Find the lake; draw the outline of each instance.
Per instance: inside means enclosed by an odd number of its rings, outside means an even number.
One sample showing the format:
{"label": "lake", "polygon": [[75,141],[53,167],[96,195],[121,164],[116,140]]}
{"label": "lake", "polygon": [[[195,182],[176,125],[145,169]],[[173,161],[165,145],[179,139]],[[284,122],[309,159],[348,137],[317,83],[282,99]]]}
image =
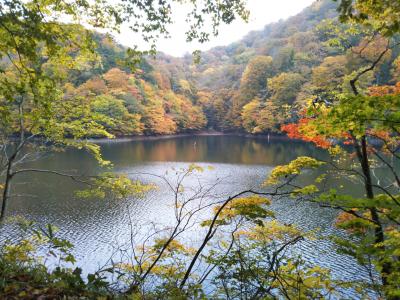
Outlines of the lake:
{"label": "lake", "polygon": [[[263,138],[222,135],[186,136],[155,139],[125,140],[101,142],[103,157],[112,162],[114,172],[128,173],[148,183],[156,183],[159,188],[150,192],[142,199],[132,198],[123,200],[111,199],[78,199],[73,192],[78,188],[76,183],[67,178],[44,174],[27,174],[20,176],[14,185],[18,192],[9,203],[7,215],[21,215],[42,224],[50,223],[58,227],[60,236],[73,242],[75,246],[73,252],[85,273],[94,271],[108,260],[116,245],[122,244],[130,238],[129,227],[133,219],[137,221],[150,221],[168,225],[174,217],[171,211],[172,194],[160,178],[153,175],[165,176],[173,181],[176,169],[188,167],[193,162],[205,167],[205,171],[192,180],[187,181],[189,186],[195,186],[199,180],[211,184],[218,181],[212,192],[222,199],[239,191],[250,188],[259,189],[261,184],[268,174],[275,166],[287,163],[298,156],[309,155],[323,158],[327,156],[324,150],[317,149],[312,144],[278,138]],[[307,230],[320,229],[322,234],[339,233],[333,225],[337,212],[308,203],[297,202],[291,199],[280,199],[272,203],[272,208],[276,213],[278,219],[287,223],[293,223]],[[347,278],[361,278],[368,275],[351,258],[335,253],[330,242],[309,241],[302,244],[299,249],[305,259],[331,269],[336,277]],[[94,159],[84,152],[76,150],[69,150],[61,153],[50,153],[30,165],[38,168],[91,175],[101,171]],[[3,241],[5,232],[8,237],[17,238],[17,230],[8,224],[1,232]],[[352,193],[362,193],[359,186],[351,186]],[[192,234],[190,238],[196,240],[202,237],[203,232],[199,231],[197,236]],[[346,187],[350,189],[349,183],[341,182]],[[332,186],[340,184],[333,181]]]}

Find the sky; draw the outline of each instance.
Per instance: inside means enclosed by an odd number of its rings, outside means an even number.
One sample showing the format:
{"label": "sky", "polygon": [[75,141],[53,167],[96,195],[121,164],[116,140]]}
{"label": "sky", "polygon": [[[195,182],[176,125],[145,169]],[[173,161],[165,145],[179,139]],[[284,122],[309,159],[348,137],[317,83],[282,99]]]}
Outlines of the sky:
{"label": "sky", "polygon": [[[210,41],[204,44],[192,43],[185,42],[185,32],[187,28],[185,21],[186,14],[184,9],[180,7],[174,8],[174,23],[170,28],[171,38],[159,40],[157,44],[157,50],[173,56],[182,56],[186,53],[190,53],[195,50],[199,50],[204,51],[216,46],[223,46],[239,40],[249,32],[253,30],[259,30],[269,23],[276,22],[281,19],[285,19],[298,13],[316,0],[247,0],[247,6],[250,11],[250,19],[248,24],[241,20],[237,20],[229,25],[222,25],[219,30],[219,35],[216,37],[212,37]],[[120,34],[116,36],[117,41],[128,47],[132,47],[138,45],[139,49],[144,50],[148,48],[146,44],[139,38],[135,38],[128,28],[123,28]]]}

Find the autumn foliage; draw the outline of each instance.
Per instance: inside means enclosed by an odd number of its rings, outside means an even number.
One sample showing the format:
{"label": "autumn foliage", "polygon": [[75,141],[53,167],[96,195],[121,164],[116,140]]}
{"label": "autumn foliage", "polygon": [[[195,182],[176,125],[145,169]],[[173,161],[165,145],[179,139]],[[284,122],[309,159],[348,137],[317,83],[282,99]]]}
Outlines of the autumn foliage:
{"label": "autumn foliage", "polygon": [[286,132],[289,138],[298,139],[309,142],[313,143],[319,147],[324,148],[328,148],[333,144],[323,136],[315,133],[315,126],[312,125],[311,120],[313,119],[307,118],[301,118],[298,123],[294,123],[286,124],[281,126],[281,131]]}
{"label": "autumn foliage", "polygon": [[400,95],[400,82],[397,82],[396,84],[392,86],[388,85],[382,86],[378,86],[370,87],[368,90],[368,94],[371,96],[375,96],[394,95]]}
{"label": "autumn foliage", "polygon": [[103,125],[112,133],[116,135],[161,134],[171,134],[186,131],[203,129],[207,122],[201,107],[195,105],[192,100],[187,96],[172,90],[167,76],[158,71],[153,74],[155,81],[151,83],[148,78],[144,78],[143,72],[138,72],[131,74],[118,68],[112,68],[102,75],[90,79],[75,88],[70,84],[66,84],[65,88],[67,100],[76,97],[83,97],[89,101],[92,111],[103,116]]}

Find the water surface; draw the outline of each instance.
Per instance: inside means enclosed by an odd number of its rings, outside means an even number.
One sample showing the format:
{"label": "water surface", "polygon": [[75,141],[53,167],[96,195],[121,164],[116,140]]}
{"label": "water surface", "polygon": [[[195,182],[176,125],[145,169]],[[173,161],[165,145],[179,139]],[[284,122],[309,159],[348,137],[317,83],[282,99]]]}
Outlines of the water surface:
{"label": "water surface", "polygon": [[[143,199],[133,198],[124,200],[108,199],[78,199],[73,192],[78,188],[77,183],[67,178],[44,174],[30,174],[19,177],[14,187],[13,196],[8,208],[8,215],[21,215],[42,224],[51,223],[60,229],[60,235],[74,243],[74,254],[85,273],[94,271],[109,259],[116,245],[122,244],[129,239],[132,219],[138,221],[148,220],[163,224],[169,224],[173,218],[171,207],[172,195],[167,186],[162,181],[151,175],[141,175],[140,179],[146,182],[155,182],[160,187],[146,195]],[[113,163],[115,172],[134,174],[142,173],[166,176],[172,181],[175,170],[186,167],[193,162],[205,167],[205,171],[199,177],[202,182],[209,184],[219,181],[214,194],[222,198],[248,188],[257,189],[269,173],[275,166],[287,163],[299,156],[305,155],[324,158],[326,153],[310,144],[280,139],[251,138],[234,136],[187,136],[155,140],[112,141],[101,143],[103,157]],[[296,202],[291,199],[282,199],[273,202],[272,207],[281,221],[295,224],[307,230],[320,229],[322,234],[337,233],[333,226],[336,212],[307,203]],[[299,252],[308,260],[333,269],[335,276],[345,278],[367,276],[351,258],[336,254],[329,243],[320,241],[303,243]],[[37,168],[92,175],[101,171],[94,159],[82,151],[70,150],[62,153],[51,153],[31,165]],[[16,237],[17,233],[14,228],[3,228],[2,236]],[[201,239],[203,232],[199,231],[190,237],[195,240]],[[196,180],[188,181],[188,185],[193,187],[197,184]],[[352,186],[352,192],[357,193],[359,188]]]}

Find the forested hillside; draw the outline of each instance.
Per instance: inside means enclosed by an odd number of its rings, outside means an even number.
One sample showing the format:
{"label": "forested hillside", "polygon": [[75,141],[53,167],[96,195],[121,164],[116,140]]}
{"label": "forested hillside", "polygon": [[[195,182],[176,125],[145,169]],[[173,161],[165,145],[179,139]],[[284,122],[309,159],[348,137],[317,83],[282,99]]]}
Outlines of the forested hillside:
{"label": "forested hillside", "polygon": [[[245,130],[251,133],[262,133],[280,130],[280,125],[286,121],[295,118],[305,105],[317,97],[327,97],[327,93],[332,94],[351,89],[348,82],[350,74],[364,67],[371,57],[386,45],[387,40],[377,35],[371,43],[367,43],[366,32],[350,32],[348,25],[340,24],[337,19],[337,3],[330,1],[318,1],[298,15],[277,23],[266,26],[263,31],[256,31],[249,34],[242,40],[226,47],[219,47],[202,54],[202,62],[193,68],[193,77],[200,91],[198,95],[207,117],[209,126],[221,130]],[[388,52],[384,60],[375,71],[368,74],[368,85],[382,85],[396,82],[399,78],[399,49]],[[362,55],[349,48],[356,46]]]}
{"label": "forested hillside", "polygon": [[99,115],[102,125],[110,132],[116,135],[166,134],[203,129],[207,123],[201,108],[193,102],[193,89],[180,73],[178,64],[174,65],[169,69],[158,66],[154,63],[150,65],[144,58],[133,74],[125,64],[125,49],[114,42],[108,35],[97,35],[97,39],[99,58],[95,66],[91,65],[79,72],[70,74],[68,81],[64,86],[66,99],[80,97],[89,104],[92,113]]}
{"label": "forested hillside", "polygon": [[[156,134],[167,134],[208,129],[224,131],[244,131],[254,134],[280,131],[282,123],[296,119],[303,107],[318,97],[334,97],[335,92],[341,92],[350,88],[348,77],[368,63],[368,58],[385,46],[385,37],[375,37],[373,42],[367,44],[365,32],[350,32],[347,25],[340,24],[337,19],[337,3],[327,0],[316,2],[299,14],[286,20],[265,26],[264,30],[251,32],[241,40],[228,46],[214,48],[201,54],[200,63],[194,64],[192,55],[187,55],[183,58],[175,58],[162,53],[143,59],[137,71],[133,75],[123,63],[125,50],[107,36],[98,36],[99,51],[102,60],[97,67],[72,76],[71,83],[66,84],[67,96],[82,96],[88,100],[94,112],[109,118],[103,122],[107,129],[117,135]],[[375,71],[369,74],[364,85],[382,85],[395,83],[399,75],[399,50],[394,50],[387,53],[384,60]],[[358,45],[362,55],[353,52]]]}

